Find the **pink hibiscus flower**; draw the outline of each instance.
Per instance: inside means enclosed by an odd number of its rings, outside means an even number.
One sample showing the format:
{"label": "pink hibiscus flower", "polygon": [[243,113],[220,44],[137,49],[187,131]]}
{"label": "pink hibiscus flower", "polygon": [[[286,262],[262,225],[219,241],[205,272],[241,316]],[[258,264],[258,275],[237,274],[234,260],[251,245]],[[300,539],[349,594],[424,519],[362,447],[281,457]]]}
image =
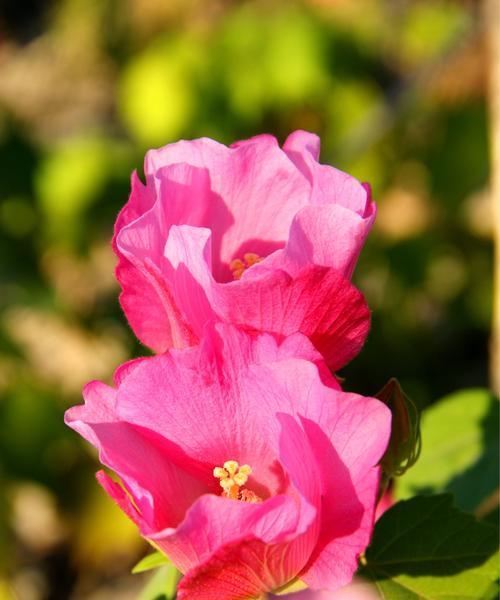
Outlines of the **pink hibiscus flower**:
{"label": "pink hibiscus flower", "polygon": [[182,141],[148,153],[145,160],[146,186],[133,173],[131,196],[117,219],[113,246],[118,257],[117,276],[122,288],[121,304],[133,329],[140,340],[157,352],[194,345],[200,339],[205,323],[214,319],[232,323],[250,330],[268,331],[281,335],[301,332],[310,338],[334,371],[344,365],[360,350],[369,329],[369,312],[362,296],[349,281],[361,248],[375,217],[375,207],[367,187],[341,171],[319,163],[319,137],[298,130],[287,138],[282,150],[273,136],[263,135],[227,147],[209,139]]}
{"label": "pink hibiscus flower", "polygon": [[163,551],[184,575],[177,592],[179,600],[235,600],[261,596],[299,578],[315,589],[335,590],[351,581],[359,555],[370,542],[380,470],[377,464],[386,447],[390,431],[390,410],[378,400],[342,392],[315,349],[304,336],[298,333],[279,342],[270,334],[251,335],[222,323],[208,326],[202,344],[125,364],[115,375],[116,389],[99,382],[90,382],[84,390],[85,404],[67,410],[65,422],[98,448],[100,461],[120,476],[119,484],[102,471],[97,475],[101,484],[140,529],[142,535]]}

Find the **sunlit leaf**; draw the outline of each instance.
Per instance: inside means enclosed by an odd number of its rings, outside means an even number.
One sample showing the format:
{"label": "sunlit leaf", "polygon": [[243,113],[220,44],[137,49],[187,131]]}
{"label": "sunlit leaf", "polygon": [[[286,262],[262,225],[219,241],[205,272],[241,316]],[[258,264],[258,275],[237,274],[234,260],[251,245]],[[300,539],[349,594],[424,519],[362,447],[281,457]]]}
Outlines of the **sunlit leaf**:
{"label": "sunlit leaf", "polygon": [[133,567],[132,572],[135,574],[154,569],[169,563],[168,558],[161,552],[158,551],[153,553],[146,556],[142,559]]}
{"label": "sunlit leaf", "polygon": [[423,448],[419,461],[404,477],[397,481],[396,494],[398,498],[406,498],[421,493],[448,491],[454,493],[456,504],[465,510],[474,510],[498,487],[499,459],[498,430],[499,403],[487,390],[470,389],[455,393],[441,400],[423,412],[421,428]]}
{"label": "sunlit leaf", "polygon": [[451,494],[416,498],[400,502],[384,514],[377,523],[372,541],[367,551],[360,574],[374,582],[383,600],[475,600],[479,598],[489,600],[496,598],[498,573],[496,552],[497,548],[497,530],[488,524],[477,521],[474,517],[453,507]]}
{"label": "sunlit leaf", "polygon": [[159,568],[154,574],[139,596],[137,600],[170,600],[175,597],[177,585],[179,577],[179,573],[171,563],[167,565]]}

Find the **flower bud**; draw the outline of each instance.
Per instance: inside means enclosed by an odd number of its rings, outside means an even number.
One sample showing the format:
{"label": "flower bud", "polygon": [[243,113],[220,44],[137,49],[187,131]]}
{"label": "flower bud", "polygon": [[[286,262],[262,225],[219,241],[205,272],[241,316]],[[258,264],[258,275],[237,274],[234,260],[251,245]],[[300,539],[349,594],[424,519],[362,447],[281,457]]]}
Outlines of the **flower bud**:
{"label": "flower bud", "polygon": [[380,462],[384,477],[388,480],[394,477],[403,475],[417,460],[421,451],[420,415],[416,406],[403,391],[399,383],[395,378],[391,378],[387,383],[375,396],[390,408],[392,415],[392,428],[389,443],[386,451]]}

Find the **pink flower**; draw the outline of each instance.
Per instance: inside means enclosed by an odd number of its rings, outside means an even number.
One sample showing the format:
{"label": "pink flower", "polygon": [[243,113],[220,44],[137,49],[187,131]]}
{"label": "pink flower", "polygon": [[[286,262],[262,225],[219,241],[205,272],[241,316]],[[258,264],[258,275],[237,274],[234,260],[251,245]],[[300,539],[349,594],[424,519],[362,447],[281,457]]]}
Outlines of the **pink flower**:
{"label": "pink flower", "polygon": [[377,592],[375,586],[356,578],[352,583],[333,592],[305,590],[295,593],[276,596],[268,596],[268,599],[273,598],[276,600],[361,600],[380,600],[381,596]]}
{"label": "pink flower", "polygon": [[270,334],[251,336],[231,326],[221,323],[207,327],[202,344],[125,364],[115,374],[116,389],[95,381],[84,389],[85,405],[68,409],[65,422],[98,448],[100,461],[120,476],[119,484],[102,471],[97,475],[101,484],[140,529],[142,535],[167,554],[184,575],[178,590],[179,600],[239,600],[277,589],[297,577],[315,589],[335,590],[351,581],[359,555],[370,542],[380,470],[377,464],[387,445],[390,427],[390,410],[378,400],[342,391],[306,337],[298,333],[279,342]]}
{"label": "pink flower", "polygon": [[319,137],[297,130],[286,141],[282,150],[273,136],[263,135],[227,147],[209,139],[179,142],[148,152],[145,162],[146,186],[133,173],[131,196],[117,219],[113,245],[118,258],[117,277],[122,287],[121,304],[133,329],[141,341],[157,352],[194,345],[201,337],[204,324],[213,319],[232,323],[247,329],[285,335],[301,332],[310,338],[335,371],[356,355],[363,343],[369,328],[369,312],[362,295],[348,282],[362,246],[375,217],[375,207],[367,187],[335,168],[318,163]]}

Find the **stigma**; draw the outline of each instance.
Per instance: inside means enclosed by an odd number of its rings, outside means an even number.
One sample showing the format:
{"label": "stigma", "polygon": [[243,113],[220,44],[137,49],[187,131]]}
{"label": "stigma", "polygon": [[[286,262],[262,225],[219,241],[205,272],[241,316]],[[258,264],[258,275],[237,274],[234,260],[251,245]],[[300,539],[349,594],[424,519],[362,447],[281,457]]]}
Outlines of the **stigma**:
{"label": "stigma", "polygon": [[255,264],[261,262],[262,258],[254,253],[245,253],[243,256],[243,260],[239,259],[235,259],[231,261],[229,267],[232,272],[234,280],[240,279],[244,272],[249,268]]}
{"label": "stigma", "polygon": [[230,460],[224,463],[223,467],[215,467],[213,471],[214,478],[219,479],[219,483],[222,490],[222,495],[230,499],[253,503],[262,501],[255,493],[242,487],[247,483],[248,478],[252,471],[250,465],[239,465],[238,461]]}

